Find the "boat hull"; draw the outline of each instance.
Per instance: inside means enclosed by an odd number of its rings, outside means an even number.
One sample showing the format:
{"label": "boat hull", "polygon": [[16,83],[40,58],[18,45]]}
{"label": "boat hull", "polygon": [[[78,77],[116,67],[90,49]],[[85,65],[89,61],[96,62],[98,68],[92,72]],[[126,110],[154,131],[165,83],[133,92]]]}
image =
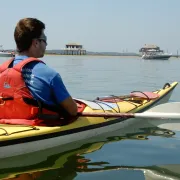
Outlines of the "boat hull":
{"label": "boat hull", "polygon": [[0,52],[0,57],[13,57],[13,54],[9,53],[5,53],[1,52],[3,53]]}
{"label": "boat hull", "polygon": [[[58,146],[63,145],[81,140],[86,139],[109,132],[113,131],[120,130],[136,122],[140,121],[140,119],[126,118],[112,118],[108,119],[100,118],[88,118],[84,117],[86,118],[81,118],[69,125],[61,127],[34,127],[38,129],[34,129],[31,127],[23,126],[15,127],[11,125],[0,125],[1,132],[0,141],[0,158],[4,158],[33,152]],[[163,89],[162,95],[158,99],[149,101],[145,103],[146,104],[136,109],[132,109],[131,113],[132,112],[143,112],[156,105],[168,102],[171,95],[173,91],[177,84],[178,83],[174,83],[166,89]],[[13,133],[9,133],[9,138],[6,133],[4,137],[3,135],[5,131]],[[13,131],[17,128],[21,134]]]}
{"label": "boat hull", "polygon": [[142,59],[150,59],[159,60],[157,59],[162,60],[167,60],[172,56],[170,55],[151,55],[153,56],[149,55],[145,56],[147,55],[143,56],[142,55]]}

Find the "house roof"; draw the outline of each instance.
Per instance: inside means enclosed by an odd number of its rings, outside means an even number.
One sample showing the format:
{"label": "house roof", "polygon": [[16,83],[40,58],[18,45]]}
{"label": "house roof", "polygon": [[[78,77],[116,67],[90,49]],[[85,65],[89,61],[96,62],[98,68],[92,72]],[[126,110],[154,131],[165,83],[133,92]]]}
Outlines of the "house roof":
{"label": "house roof", "polygon": [[69,43],[65,45],[71,45],[80,46],[82,44],[74,43]]}
{"label": "house roof", "polygon": [[146,48],[144,49],[149,48],[160,48],[158,46],[151,44],[146,44],[141,48]]}

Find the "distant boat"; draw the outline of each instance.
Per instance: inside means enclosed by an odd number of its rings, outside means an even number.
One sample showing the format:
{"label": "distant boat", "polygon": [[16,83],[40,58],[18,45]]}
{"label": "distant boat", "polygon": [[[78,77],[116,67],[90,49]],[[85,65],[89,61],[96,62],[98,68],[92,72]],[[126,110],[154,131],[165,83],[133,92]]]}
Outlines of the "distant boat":
{"label": "distant boat", "polygon": [[159,46],[153,45],[145,45],[144,47],[140,49],[140,52],[142,52],[142,59],[158,59],[167,60],[173,55],[168,53],[163,53],[165,52],[158,47]]}
{"label": "distant boat", "polygon": [[142,59],[158,59],[167,60],[173,55],[171,54],[165,53],[161,51],[162,52],[156,51],[152,49],[153,50],[149,50],[143,53],[145,54],[142,55]]}
{"label": "distant boat", "polygon": [[0,57],[13,57],[14,56],[13,53],[0,51]]}
{"label": "distant boat", "polygon": [[0,45],[1,49],[0,50],[0,57],[13,57],[14,55],[14,53],[12,52],[8,52],[4,50],[3,51],[3,47],[4,46]]}

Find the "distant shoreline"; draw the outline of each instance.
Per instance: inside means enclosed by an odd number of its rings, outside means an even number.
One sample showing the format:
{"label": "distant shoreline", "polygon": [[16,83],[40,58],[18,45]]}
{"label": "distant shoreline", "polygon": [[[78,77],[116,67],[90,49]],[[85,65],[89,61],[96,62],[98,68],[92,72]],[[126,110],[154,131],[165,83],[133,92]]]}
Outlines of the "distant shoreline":
{"label": "distant shoreline", "polygon": [[[141,56],[137,55],[109,55],[97,54],[93,54],[79,55],[65,55],[59,54],[45,53],[45,55],[56,56],[68,56],[77,57],[75,56],[82,57],[87,56],[102,57],[115,57],[122,58],[120,57],[125,58],[132,58],[130,57],[134,58],[137,57],[141,58]],[[171,58],[176,58],[180,58],[180,56],[178,57],[176,55],[172,55]]]}
{"label": "distant shoreline", "polygon": [[54,56],[52,55],[57,56],[81,56],[79,57],[88,56],[98,56],[113,57],[140,57],[142,56],[134,55],[114,55],[100,54],[93,54],[79,55],[67,55],[59,54],[45,53],[45,55],[49,55]]}

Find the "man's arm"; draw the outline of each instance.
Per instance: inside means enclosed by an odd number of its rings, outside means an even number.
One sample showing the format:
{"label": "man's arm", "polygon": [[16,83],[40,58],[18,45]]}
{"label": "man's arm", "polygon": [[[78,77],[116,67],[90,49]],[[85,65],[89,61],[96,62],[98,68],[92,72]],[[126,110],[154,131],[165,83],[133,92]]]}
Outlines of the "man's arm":
{"label": "man's arm", "polygon": [[75,101],[73,100],[71,96],[69,96],[69,97],[64,100],[65,101],[60,102],[60,106],[62,106],[62,108],[66,110],[71,116],[76,116],[77,114],[77,105]]}
{"label": "man's arm", "polygon": [[59,74],[57,74],[53,79],[51,83],[51,85],[53,89],[53,93],[57,103],[59,104],[61,108],[65,110],[68,114],[72,116],[76,116],[77,114],[77,105],[75,101],[74,101],[69,93],[66,88]]}

